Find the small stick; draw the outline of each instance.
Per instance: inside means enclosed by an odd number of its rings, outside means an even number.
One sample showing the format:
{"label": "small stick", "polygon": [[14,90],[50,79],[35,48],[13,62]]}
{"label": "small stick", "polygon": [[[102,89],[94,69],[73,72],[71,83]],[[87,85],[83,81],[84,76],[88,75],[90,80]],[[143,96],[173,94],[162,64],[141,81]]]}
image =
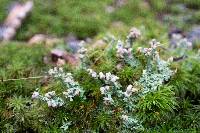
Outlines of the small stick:
{"label": "small stick", "polygon": [[13,79],[8,79],[4,80],[2,77],[1,82],[15,81],[24,80],[35,79],[39,79],[44,77],[46,76],[37,76],[35,77],[29,77],[25,78]]}

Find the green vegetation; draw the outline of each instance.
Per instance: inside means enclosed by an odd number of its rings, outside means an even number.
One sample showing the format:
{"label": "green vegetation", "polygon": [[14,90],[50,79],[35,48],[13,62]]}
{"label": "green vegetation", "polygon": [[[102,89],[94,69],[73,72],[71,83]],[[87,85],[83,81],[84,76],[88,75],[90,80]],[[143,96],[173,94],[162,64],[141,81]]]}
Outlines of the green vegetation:
{"label": "green vegetation", "polygon": [[[200,55],[198,47],[190,48],[188,42],[173,49],[169,49],[168,29],[171,23],[183,29],[187,26],[191,27],[195,24],[199,24],[199,12],[195,11],[199,8],[199,2],[191,0],[160,1],[154,0],[145,1],[137,0],[130,0],[119,6],[112,0],[68,0],[47,0],[46,2],[39,0],[34,0],[35,4],[33,11],[25,21],[22,27],[18,30],[16,38],[17,42],[10,42],[0,43],[0,131],[5,132],[78,132],[165,132],[199,132],[200,126],[200,62]],[[82,61],[76,68],[68,64],[64,64],[62,74],[66,74],[64,78],[60,75],[56,77],[54,73],[48,74],[48,71],[54,67],[51,63],[44,63],[44,56],[49,58],[49,53],[52,47],[42,44],[29,45],[24,42],[18,42],[27,39],[37,33],[42,33],[64,37],[73,32],[79,39],[92,38],[91,44],[86,45],[87,51],[84,55]],[[125,47],[126,42],[122,48],[129,52],[120,53],[118,40],[127,40],[131,38],[126,38],[129,30],[133,25],[141,30],[141,37],[133,39],[133,45]],[[0,21],[6,17],[5,9],[13,0],[0,0]],[[100,71],[104,74],[109,73],[120,78],[111,82],[106,79],[103,80],[94,74],[100,75]],[[153,37],[161,42],[161,46],[152,47],[148,43]],[[185,12],[194,16],[185,21],[180,21],[181,16],[185,15]],[[70,98],[71,95],[65,93],[70,89],[76,89],[79,93]],[[159,17],[166,13],[170,16],[166,22],[162,22]],[[74,79],[69,82],[65,81],[67,73],[71,73]],[[188,7],[184,13],[179,6],[180,4],[184,4]],[[110,6],[114,7],[114,11],[109,13],[105,10]],[[127,92],[128,85],[133,85],[131,94]],[[98,47],[96,43],[99,40],[103,41],[104,45]],[[109,86],[111,90],[102,93],[105,86]],[[175,59],[182,56],[188,57],[177,62]],[[48,102],[52,99],[56,102],[56,106]],[[110,101],[104,101],[111,96],[114,102]],[[63,47],[63,44],[56,44],[56,47]],[[32,98],[31,97],[34,92],[36,96]],[[143,49],[138,47],[144,47],[150,49]],[[174,61],[170,60],[173,55]],[[39,96],[36,99],[37,91]],[[61,102],[63,106],[58,106]],[[91,72],[86,69],[92,69]],[[62,98],[63,102],[59,98]]]}

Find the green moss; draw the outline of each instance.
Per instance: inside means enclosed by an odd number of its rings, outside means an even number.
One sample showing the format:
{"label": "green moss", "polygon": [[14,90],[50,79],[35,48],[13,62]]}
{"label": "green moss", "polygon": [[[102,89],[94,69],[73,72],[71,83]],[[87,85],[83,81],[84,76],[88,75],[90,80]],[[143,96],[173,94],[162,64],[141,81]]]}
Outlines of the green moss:
{"label": "green moss", "polygon": [[154,93],[150,93],[145,96],[139,103],[139,110],[141,113],[140,112],[140,117],[144,120],[146,125],[150,126],[154,126],[162,121],[166,119],[170,119],[170,116],[168,116],[168,113],[173,113],[176,106],[177,105],[176,100],[174,96],[174,92],[173,92],[171,87],[169,86],[165,86],[167,87],[162,87],[157,91]]}
{"label": "green moss", "polygon": [[199,9],[200,7],[200,0],[184,0],[183,2],[185,3],[187,7],[194,9]]}
{"label": "green moss", "polygon": [[138,67],[139,68],[133,69],[132,67],[126,66],[125,67],[121,69],[121,70],[117,72],[117,76],[118,75],[120,79],[120,83],[122,83],[122,85],[126,85],[132,83],[132,84],[138,79],[139,79],[140,76],[142,72],[142,69]]}
{"label": "green moss", "polygon": [[[0,49],[0,68],[1,66],[0,74],[0,78],[4,80],[11,79],[15,79],[34,76],[43,75],[44,71],[46,71],[47,66],[43,63],[43,58],[47,51],[48,51],[45,47],[41,46],[26,46],[26,44],[14,43],[10,43],[6,44],[1,44]],[[30,110],[26,110],[27,108],[26,104],[30,104],[30,95],[39,85],[38,79],[28,80],[9,81],[1,82],[0,85],[0,95],[2,99],[1,100],[1,119],[5,120],[0,122],[0,124],[2,129],[8,127],[11,129],[15,124],[19,127],[23,128],[24,126],[36,124],[35,126],[36,128],[37,122],[36,121],[32,121],[32,114]],[[3,125],[9,122],[6,121],[12,120],[11,119],[15,120],[9,124],[13,124],[12,126],[7,125]],[[14,113],[14,117],[10,117],[10,113]],[[13,110],[18,112],[12,112],[12,110]],[[15,127],[13,127],[14,131]]]}
{"label": "green moss", "polygon": [[24,39],[29,38],[35,34],[37,33],[52,34],[60,36],[63,36],[69,33],[73,33],[79,37],[79,38],[83,38],[96,35],[98,32],[104,30],[109,21],[108,15],[105,11],[105,6],[111,2],[108,0],[99,1],[97,0],[93,1],[87,0],[83,2],[80,0],[72,1],[58,0],[60,1],[50,0],[46,1],[45,3],[39,0],[34,0],[35,5],[31,14],[26,21],[23,26],[19,31],[17,35],[17,39]]}
{"label": "green moss", "polygon": [[166,9],[167,8],[167,4],[166,0],[158,0],[160,1],[154,0],[150,0],[150,3],[153,9],[156,11],[160,12]]}

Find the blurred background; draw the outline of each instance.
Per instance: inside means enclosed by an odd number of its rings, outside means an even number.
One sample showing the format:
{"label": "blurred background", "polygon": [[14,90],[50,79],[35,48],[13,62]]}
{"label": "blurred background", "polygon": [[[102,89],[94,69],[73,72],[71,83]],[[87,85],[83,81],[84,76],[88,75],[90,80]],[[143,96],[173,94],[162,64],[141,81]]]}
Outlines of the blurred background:
{"label": "blurred background", "polygon": [[[43,1],[39,0],[33,0],[33,7],[30,12],[26,16],[21,25],[16,31],[16,35],[11,39],[21,41],[28,41],[32,37],[37,34],[42,34],[54,36],[59,37],[69,37],[79,39],[95,38],[96,37],[109,32],[123,37],[124,33],[132,26],[141,27],[144,29],[148,29],[148,33],[146,33],[148,37],[162,37],[166,36],[166,33],[175,32],[180,32],[184,33],[190,31],[200,23],[200,0],[84,0],[84,2],[81,0],[47,0]],[[17,3],[24,3],[28,1],[22,0],[17,1],[11,0],[0,0],[0,17],[1,29],[2,29],[4,22],[10,11],[15,7]],[[160,36],[160,33],[165,34]],[[3,34],[1,30],[1,34]]]}

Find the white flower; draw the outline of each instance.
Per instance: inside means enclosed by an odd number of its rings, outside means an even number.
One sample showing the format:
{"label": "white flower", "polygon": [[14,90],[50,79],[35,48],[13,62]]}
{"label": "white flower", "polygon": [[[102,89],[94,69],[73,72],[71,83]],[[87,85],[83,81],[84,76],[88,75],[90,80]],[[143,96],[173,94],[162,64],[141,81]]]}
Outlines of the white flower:
{"label": "white flower", "polygon": [[63,92],[63,95],[68,95],[68,92]]}
{"label": "white flower", "polygon": [[138,90],[138,89],[133,87],[132,90],[132,92],[137,92]]}
{"label": "white flower", "polygon": [[140,37],[141,35],[141,34],[140,30],[134,27],[133,28],[132,27],[128,36],[128,38],[131,38],[136,39]]}
{"label": "white flower", "polygon": [[47,102],[49,108],[50,106],[51,108],[52,104],[51,100],[48,100]]}
{"label": "white flower", "polygon": [[71,73],[67,73],[66,75],[72,77],[72,74]]}
{"label": "white flower", "polygon": [[111,88],[109,86],[105,86],[105,88],[107,91]]}
{"label": "white flower", "polygon": [[54,69],[50,69],[48,72],[49,75],[51,75],[55,74],[55,70]]}
{"label": "white flower", "polygon": [[160,45],[160,42],[156,41],[156,39],[152,39],[150,42],[151,48],[155,49],[156,48]]}
{"label": "white flower", "polygon": [[74,94],[75,95],[79,95],[80,91],[81,90],[77,89],[76,90]]}
{"label": "white flower", "polygon": [[51,106],[53,107],[57,107],[57,105],[55,101],[53,99]]}
{"label": "white flower", "polygon": [[103,99],[105,104],[107,105],[113,102],[113,100],[111,96],[107,96],[109,97],[104,97]]}
{"label": "white flower", "polygon": [[77,53],[85,54],[83,53],[87,52],[87,49],[83,47],[77,51],[79,52]]}
{"label": "white flower", "polygon": [[119,49],[123,48],[123,44],[122,41],[118,40],[116,48]]}
{"label": "white flower", "polygon": [[68,77],[63,80],[65,81],[63,82],[68,83],[72,82],[72,79]]}
{"label": "white flower", "polygon": [[128,121],[128,116],[126,115],[122,115],[121,117],[124,121]]}
{"label": "white flower", "polygon": [[73,101],[73,99],[74,98],[70,97],[70,101]]}
{"label": "white flower", "polygon": [[97,73],[96,72],[92,72],[91,76],[94,78],[98,77],[97,76]]}
{"label": "white flower", "polygon": [[85,55],[83,54],[79,54],[79,58],[81,58],[81,59],[85,57]]}
{"label": "white flower", "polygon": [[171,57],[166,61],[169,62],[173,62],[173,57]]}
{"label": "white flower", "polygon": [[112,82],[117,82],[115,81],[119,79],[120,78],[116,76],[112,76],[111,79]]}
{"label": "white flower", "polygon": [[102,79],[106,78],[105,77],[105,76],[101,71],[99,74],[99,78]]}
{"label": "white flower", "polygon": [[177,34],[173,33],[172,35],[172,39],[177,40],[177,41],[181,39],[182,39],[183,36],[181,34]]}
{"label": "white flower", "polygon": [[59,72],[63,73],[63,71],[64,73],[63,68],[60,67],[59,70]]}
{"label": "white flower", "polygon": [[32,99],[35,99],[39,97],[39,92],[35,92],[37,91],[33,92],[32,97]]}
{"label": "white flower", "polygon": [[133,86],[132,85],[128,85],[128,86],[126,90],[127,92],[131,92]]}
{"label": "white flower", "polygon": [[87,51],[87,49],[82,46],[81,45],[81,49],[78,50],[79,56],[79,58],[84,58]]}
{"label": "white flower", "polygon": [[91,69],[87,69],[87,70],[89,73],[90,74],[94,71]]}
{"label": "white flower", "polygon": [[133,93],[138,91],[138,89],[133,87],[132,85],[128,85],[127,90],[126,88],[126,92],[124,92],[124,94],[126,97],[130,97],[132,94]]}
{"label": "white flower", "polygon": [[105,94],[109,89],[111,87],[108,86],[104,86],[106,87],[102,87],[100,88],[101,94]]}
{"label": "white flower", "polygon": [[105,94],[105,87],[100,87],[101,94]]}
{"label": "white flower", "polygon": [[53,92],[49,92],[45,94],[45,97],[49,98],[49,99],[53,97],[54,95],[55,97],[55,91],[51,91]]}
{"label": "white flower", "polygon": [[110,80],[112,74],[109,72],[107,73],[106,74],[106,80]]}

